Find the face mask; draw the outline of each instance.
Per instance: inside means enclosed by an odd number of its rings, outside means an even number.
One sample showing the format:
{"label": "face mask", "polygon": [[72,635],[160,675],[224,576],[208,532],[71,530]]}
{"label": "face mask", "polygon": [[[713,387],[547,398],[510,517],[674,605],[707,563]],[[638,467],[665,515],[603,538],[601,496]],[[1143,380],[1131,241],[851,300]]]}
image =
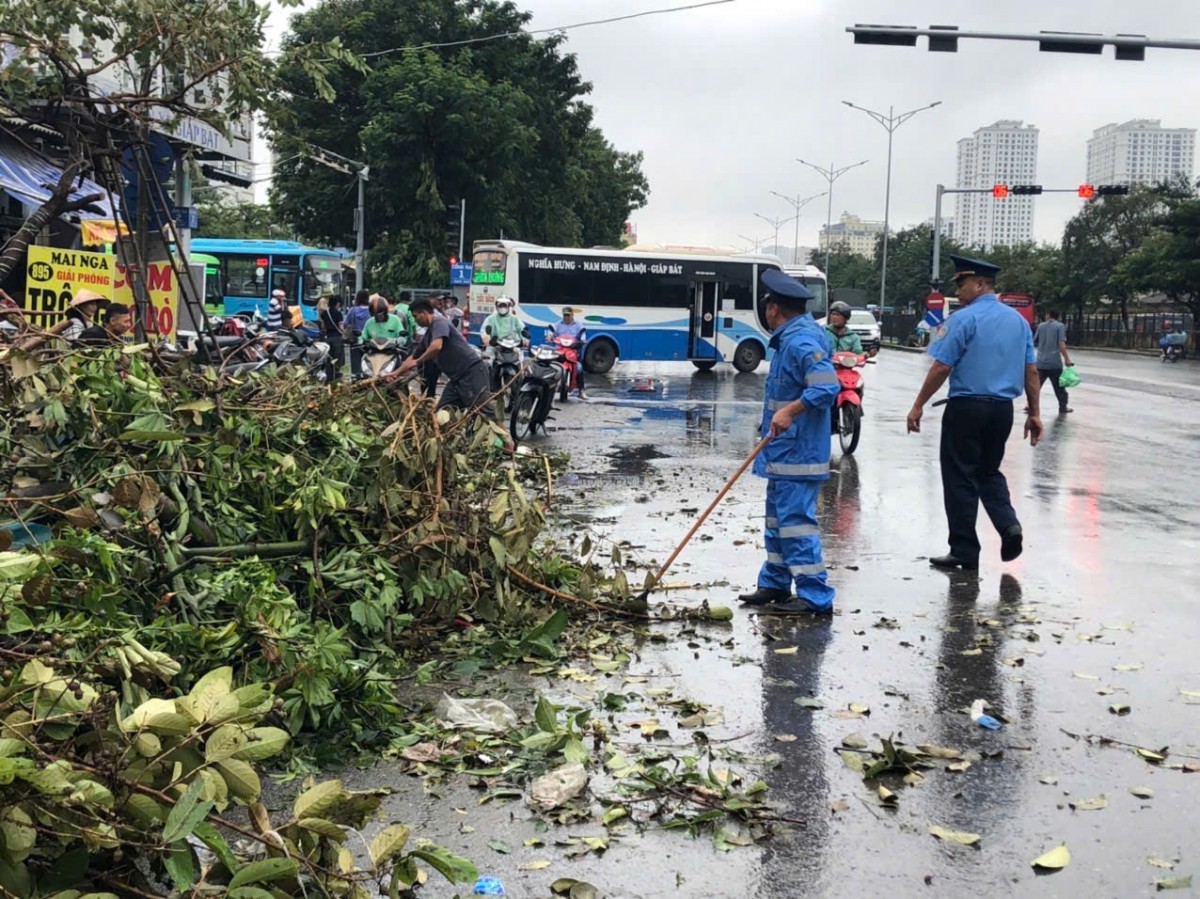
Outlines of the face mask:
{"label": "face mask", "polygon": [[507,316],[510,312],[510,308],[506,306],[502,306],[497,308],[497,314],[500,316]]}
{"label": "face mask", "polygon": [[385,323],[388,319],[389,313],[386,311],[382,311],[384,312],[377,313],[374,317],[377,322],[381,323]]}

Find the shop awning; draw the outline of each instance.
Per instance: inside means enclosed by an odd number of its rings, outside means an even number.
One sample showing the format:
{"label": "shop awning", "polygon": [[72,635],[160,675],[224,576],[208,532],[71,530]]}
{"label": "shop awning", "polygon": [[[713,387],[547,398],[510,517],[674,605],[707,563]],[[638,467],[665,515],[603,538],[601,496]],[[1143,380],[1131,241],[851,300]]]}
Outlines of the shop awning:
{"label": "shop awning", "polygon": [[[24,204],[39,205],[51,196],[52,191],[62,174],[62,170],[27,148],[13,141],[0,141],[0,189]],[[75,200],[94,194],[100,194],[102,198],[94,203],[94,209],[82,210],[77,213],[81,219],[97,218],[110,220],[115,217],[103,187],[94,181],[84,179],[71,191],[70,199]]]}

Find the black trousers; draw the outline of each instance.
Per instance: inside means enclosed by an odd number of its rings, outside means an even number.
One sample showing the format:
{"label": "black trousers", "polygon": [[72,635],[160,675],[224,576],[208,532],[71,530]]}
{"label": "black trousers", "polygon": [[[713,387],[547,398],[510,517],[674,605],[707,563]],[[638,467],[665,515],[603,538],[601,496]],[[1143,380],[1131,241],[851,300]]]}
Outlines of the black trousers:
{"label": "black trousers", "polygon": [[999,534],[1019,523],[1012,505],[1006,479],[1000,470],[1006,443],[1013,425],[1013,402],[961,397],[949,399],[942,421],[940,456],[945,508],[948,522],[950,553],[965,562],[977,562],[980,552],[980,544],[975,530],[980,501]]}
{"label": "black trousers", "polygon": [[421,376],[423,383],[423,393],[426,398],[433,398],[436,396],[437,386],[441,372],[435,361],[431,360],[423,364],[421,368]]}
{"label": "black trousers", "polygon": [[447,408],[465,410],[477,408],[485,404],[491,394],[489,367],[481,361],[459,377],[448,381],[437,405],[438,409]]}
{"label": "black trousers", "polygon": [[1059,406],[1060,411],[1068,408],[1068,390],[1059,385],[1059,379],[1063,372],[1062,367],[1055,369],[1046,369],[1038,368],[1039,388],[1043,385],[1047,379],[1051,380],[1053,387]]}

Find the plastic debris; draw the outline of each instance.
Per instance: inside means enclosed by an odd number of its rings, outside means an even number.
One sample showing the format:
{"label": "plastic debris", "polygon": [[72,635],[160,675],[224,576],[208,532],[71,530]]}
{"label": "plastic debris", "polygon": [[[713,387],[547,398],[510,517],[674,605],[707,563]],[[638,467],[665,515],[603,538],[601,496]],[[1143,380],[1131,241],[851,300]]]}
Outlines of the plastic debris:
{"label": "plastic debris", "polygon": [[490,876],[480,876],[474,886],[472,892],[473,895],[505,896],[506,893],[502,884],[498,878]]}
{"label": "plastic debris", "polygon": [[583,764],[576,762],[572,762],[554,769],[533,782],[530,793],[532,802],[546,811],[559,807],[581,793],[588,781],[588,776]]}
{"label": "plastic debris", "polygon": [[497,700],[484,698],[466,699],[457,699],[444,693],[436,706],[435,713],[438,721],[447,726],[458,729],[464,729],[482,733],[501,733],[515,728],[518,722],[517,714],[508,706]]}
{"label": "plastic debris", "polygon": [[987,729],[996,730],[1000,729],[1002,726],[1001,722],[989,715],[985,714],[984,709],[987,703],[982,699],[977,699],[972,704],[970,712],[971,720],[978,725]]}

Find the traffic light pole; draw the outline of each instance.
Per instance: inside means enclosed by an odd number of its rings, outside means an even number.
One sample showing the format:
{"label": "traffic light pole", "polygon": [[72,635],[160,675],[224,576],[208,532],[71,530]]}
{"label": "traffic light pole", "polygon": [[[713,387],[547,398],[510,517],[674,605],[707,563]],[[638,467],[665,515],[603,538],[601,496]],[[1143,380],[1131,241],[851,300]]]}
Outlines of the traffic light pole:
{"label": "traffic light pole", "polygon": [[466,215],[466,200],[460,198],[460,223],[459,236],[458,257],[459,263],[463,262],[464,256],[465,223]]}

